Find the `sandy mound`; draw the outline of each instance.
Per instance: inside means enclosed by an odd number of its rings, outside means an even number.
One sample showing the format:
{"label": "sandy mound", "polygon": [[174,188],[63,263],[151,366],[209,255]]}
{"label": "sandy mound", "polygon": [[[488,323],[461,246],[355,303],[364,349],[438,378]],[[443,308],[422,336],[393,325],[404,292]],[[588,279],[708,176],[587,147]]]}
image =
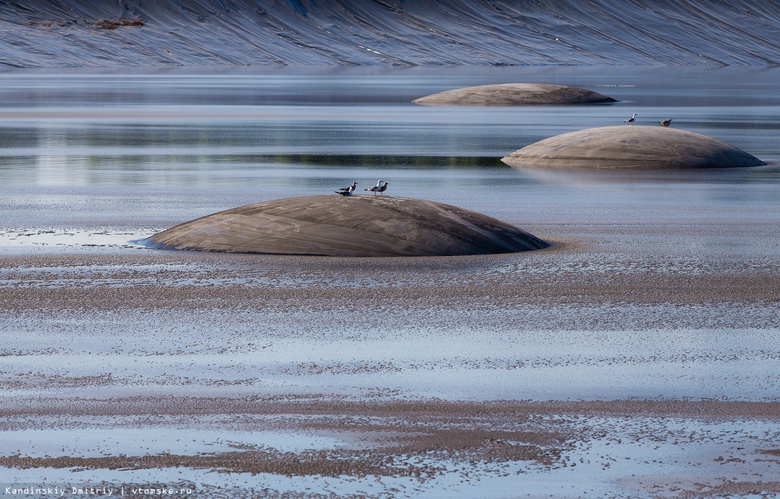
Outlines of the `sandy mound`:
{"label": "sandy mound", "polygon": [[360,195],[345,197],[334,194],[281,199],[236,208],[206,216],[166,230],[149,238],[149,243],[165,248],[231,252],[300,255],[349,256],[412,256],[508,253],[544,248],[547,243],[515,227],[478,213],[435,202],[390,196]]}
{"label": "sandy mound", "polygon": [[585,129],[559,135],[531,144],[502,158],[503,162],[514,167],[574,168],[609,168],[664,169],[747,167],[765,165],[762,161],[747,153],[728,144],[700,134],[671,128],[625,125]]}
{"label": "sandy mound", "polygon": [[461,105],[484,106],[504,106],[570,104],[603,103],[616,102],[616,100],[601,94],[580,88],[548,84],[531,84],[516,83],[512,84],[499,84],[475,86],[451,90],[416,99],[413,103],[425,105]]}

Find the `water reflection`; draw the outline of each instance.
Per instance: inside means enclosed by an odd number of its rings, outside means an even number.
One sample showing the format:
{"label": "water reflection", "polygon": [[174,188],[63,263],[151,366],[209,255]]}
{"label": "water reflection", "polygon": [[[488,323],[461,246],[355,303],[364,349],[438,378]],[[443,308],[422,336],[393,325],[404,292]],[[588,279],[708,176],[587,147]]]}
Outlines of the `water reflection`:
{"label": "water reflection", "polygon": [[[153,219],[174,200],[183,217],[261,200],[329,192],[354,179],[364,188],[380,178],[390,180],[392,194],[446,202],[517,220],[519,210],[547,220],[601,215],[605,206],[656,209],[661,205],[689,209],[699,203],[768,203],[763,209],[777,207],[779,176],[777,166],[731,171],[703,172],[553,172],[512,170],[499,159],[524,145],[558,134],[595,126],[619,125],[634,112],[642,125],[673,117],[673,126],[723,140],[775,165],[780,163],[780,88],[776,85],[780,70],[698,70],[554,68],[504,68],[479,72],[444,69],[433,72],[406,70],[366,73],[358,69],[324,71],[317,74],[284,71],[260,73],[235,70],[205,75],[168,71],[153,74],[10,72],[0,75],[0,198],[16,206],[49,196],[72,195],[85,200],[108,195],[119,212],[81,213],[82,217],[119,217],[127,205],[142,206]],[[610,106],[537,106],[521,108],[440,107],[416,106],[410,100],[430,93],[462,86],[513,81],[561,83],[593,89],[620,100]],[[674,189],[668,183],[695,188]]]}

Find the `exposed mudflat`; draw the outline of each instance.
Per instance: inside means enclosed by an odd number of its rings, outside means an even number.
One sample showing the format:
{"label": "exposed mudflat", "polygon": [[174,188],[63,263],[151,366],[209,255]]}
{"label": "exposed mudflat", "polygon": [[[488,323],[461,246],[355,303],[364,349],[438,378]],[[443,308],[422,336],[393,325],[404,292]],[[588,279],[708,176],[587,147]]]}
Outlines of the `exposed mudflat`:
{"label": "exposed mudflat", "polygon": [[[776,442],[778,419],[777,404],[669,401],[453,403],[443,401],[379,403],[304,399],[250,399],[139,397],[108,401],[84,401],[59,412],[34,410],[43,427],[31,425],[26,413],[2,408],[0,427],[7,441],[28,440],[24,453],[0,457],[0,466],[11,468],[11,477],[35,477],[34,470],[45,470],[49,485],[63,487],[66,497],[78,497],[70,492],[88,484],[113,490],[113,495],[140,496],[135,490],[149,488],[200,497],[276,497],[282,494],[292,497],[472,497],[476,495],[539,495],[565,497],[582,495],[571,491],[586,487],[595,496],[712,497],[752,494],[772,496],[780,489],[780,450]],[[593,480],[594,475],[611,477],[608,487]],[[100,438],[99,445],[88,446],[89,434]],[[41,400],[41,405],[62,405],[57,399]],[[100,421],[113,424],[111,433],[99,426]],[[62,443],[60,435],[67,431],[74,439]]]}
{"label": "exposed mudflat", "polygon": [[[117,236],[105,235],[105,244],[74,253],[65,248],[39,255],[2,256],[0,316],[7,331],[3,344],[1,462],[7,480],[17,483],[104,483],[127,490],[148,483],[239,497],[287,493],[416,497],[420,495],[471,497],[479,491],[514,491],[563,496],[586,488],[597,495],[708,495],[780,492],[778,385],[778,301],[774,229],[761,223],[738,226],[670,224],[642,236],[635,227],[553,225],[533,228],[555,242],[549,250],[502,255],[408,258],[337,258],[163,251],[110,245]],[[688,245],[721,232],[724,245],[748,244],[754,251],[740,260],[718,250],[692,256]],[[57,234],[18,234],[31,242],[56,240]]]}

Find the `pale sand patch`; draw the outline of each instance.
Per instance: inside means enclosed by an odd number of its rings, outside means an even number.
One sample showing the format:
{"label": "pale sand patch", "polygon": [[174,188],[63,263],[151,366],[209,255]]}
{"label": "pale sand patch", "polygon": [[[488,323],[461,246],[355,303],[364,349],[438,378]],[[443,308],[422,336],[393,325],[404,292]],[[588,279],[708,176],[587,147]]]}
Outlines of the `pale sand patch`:
{"label": "pale sand patch", "polygon": [[542,168],[635,169],[681,169],[753,167],[765,165],[763,161],[731,145],[707,136],[679,129],[659,127],[625,125],[589,128],[566,133],[544,139],[517,150],[502,158],[503,162],[515,168]]}
{"label": "pale sand patch", "polygon": [[613,98],[585,89],[567,86],[550,84],[520,83],[508,83],[483,85],[454,89],[414,99],[414,103],[424,105],[494,106],[554,105],[589,104],[617,102]]}

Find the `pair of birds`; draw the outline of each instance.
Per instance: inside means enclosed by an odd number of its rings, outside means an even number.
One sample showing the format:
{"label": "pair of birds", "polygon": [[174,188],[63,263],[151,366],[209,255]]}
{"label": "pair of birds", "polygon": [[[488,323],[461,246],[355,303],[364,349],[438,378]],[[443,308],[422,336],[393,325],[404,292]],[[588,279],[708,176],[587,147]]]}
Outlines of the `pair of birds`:
{"label": "pair of birds", "polygon": [[[669,127],[672,121],[672,119],[668,119],[657,122],[662,126],[665,127]],[[635,118],[638,116],[635,112],[630,118],[624,121],[626,123],[633,124],[635,120]]]}
{"label": "pair of birds", "polygon": [[[389,183],[380,179],[379,179],[375,185],[369,188],[363,190],[372,192],[376,195],[377,192],[381,193],[385,192]],[[338,191],[334,191],[338,194],[345,196],[351,196],[353,193],[357,185],[357,182],[353,182],[351,185],[343,188]]]}

